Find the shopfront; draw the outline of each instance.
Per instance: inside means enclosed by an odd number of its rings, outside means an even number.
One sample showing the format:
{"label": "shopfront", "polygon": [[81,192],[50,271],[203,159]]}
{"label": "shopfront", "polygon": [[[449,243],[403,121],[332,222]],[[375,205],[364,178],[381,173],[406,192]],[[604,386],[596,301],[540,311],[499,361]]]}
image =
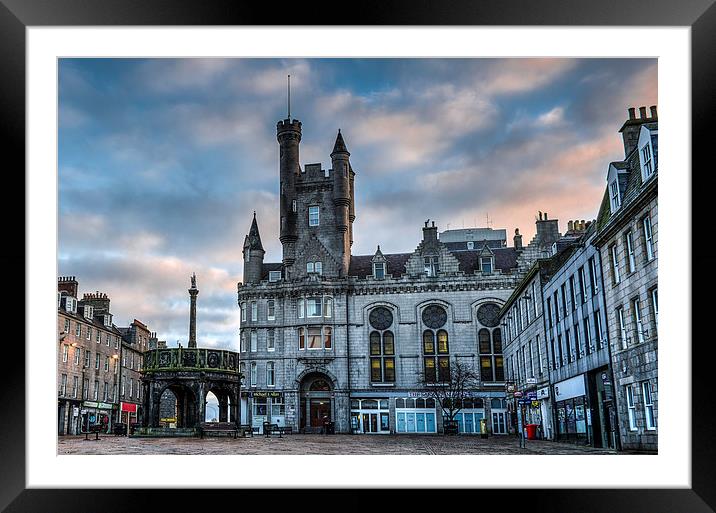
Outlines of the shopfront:
{"label": "shopfront", "polygon": [[270,391],[256,391],[249,393],[249,415],[251,419],[250,423],[255,432],[263,433],[263,423],[267,422],[281,426],[286,426],[284,396],[282,392]]}
{"label": "shopfront", "polygon": [[87,431],[90,426],[98,424],[102,425],[102,432],[109,433],[112,427],[112,411],[113,405],[109,403],[86,401],[82,402],[82,409],[80,410],[82,430]]}
{"label": "shopfront", "polygon": [[584,444],[590,443],[588,428],[591,429],[591,416],[587,401],[585,383],[585,375],[581,374],[553,385],[557,425],[556,440]]}
{"label": "shopfront", "polygon": [[493,398],[491,401],[491,414],[492,434],[508,434],[508,422],[509,418],[507,409],[506,400],[501,398]]}
{"label": "shopfront", "polygon": [[462,402],[462,407],[459,412],[455,415],[454,419],[458,424],[458,432],[461,434],[480,434],[480,422],[485,416],[484,404],[482,399],[478,398],[466,399]]}
{"label": "shopfront", "polygon": [[354,433],[386,434],[390,433],[389,410],[389,400],[386,396],[385,398],[351,398],[351,428]]}
{"label": "shopfront", "polygon": [[396,433],[437,433],[437,427],[436,404],[435,399],[419,397],[417,398],[410,397],[406,398],[396,398],[395,402],[396,420]]}
{"label": "shopfront", "polygon": [[120,402],[120,422],[126,425],[128,428],[132,425],[138,423],[138,405],[135,403],[130,403]]}

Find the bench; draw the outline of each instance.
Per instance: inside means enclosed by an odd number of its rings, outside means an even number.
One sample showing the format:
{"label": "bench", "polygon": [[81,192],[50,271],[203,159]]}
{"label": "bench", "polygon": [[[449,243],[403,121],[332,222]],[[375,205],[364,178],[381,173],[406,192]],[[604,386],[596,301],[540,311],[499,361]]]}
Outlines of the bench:
{"label": "bench", "polygon": [[292,434],[292,426],[280,426],[277,424],[272,424],[265,421],[263,425],[263,430],[266,437],[269,437],[271,434],[278,433],[281,439],[283,434]]}
{"label": "bench", "polygon": [[238,431],[240,436],[245,438],[247,434],[249,434],[252,438],[254,433],[254,429],[251,425],[245,424],[243,425],[239,425]]}
{"label": "bench", "polygon": [[200,437],[203,438],[205,434],[220,434],[233,435],[234,438],[237,438],[238,433],[239,429],[237,428],[235,424],[227,422],[214,422],[212,423],[200,423],[199,428]]}
{"label": "bench", "polygon": [[102,429],[102,425],[100,424],[92,424],[94,425],[90,425],[88,430],[86,431],[81,431],[81,433],[85,435],[85,440],[89,440],[89,438],[88,438],[90,434],[95,434],[95,439],[93,440],[99,440],[99,433],[100,433]]}

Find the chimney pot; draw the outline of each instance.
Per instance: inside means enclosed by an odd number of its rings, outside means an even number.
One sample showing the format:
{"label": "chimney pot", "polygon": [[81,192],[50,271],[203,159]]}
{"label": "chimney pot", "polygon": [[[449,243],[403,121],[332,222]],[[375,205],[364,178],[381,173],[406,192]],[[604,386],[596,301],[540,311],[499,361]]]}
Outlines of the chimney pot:
{"label": "chimney pot", "polygon": [[650,106],[651,117],[653,118],[657,118],[657,106],[655,105],[651,105],[653,106]]}
{"label": "chimney pot", "polygon": [[633,107],[628,109],[629,119],[635,119],[635,107],[634,109]]}
{"label": "chimney pot", "polygon": [[571,231],[573,230],[573,221],[569,220],[571,221],[568,221],[568,230]]}
{"label": "chimney pot", "polygon": [[545,212],[544,215],[544,220],[547,220],[548,219],[547,214],[547,212]]}
{"label": "chimney pot", "polygon": [[646,113],[646,108],[647,107],[643,106],[639,108],[640,119],[645,119],[647,118]]}

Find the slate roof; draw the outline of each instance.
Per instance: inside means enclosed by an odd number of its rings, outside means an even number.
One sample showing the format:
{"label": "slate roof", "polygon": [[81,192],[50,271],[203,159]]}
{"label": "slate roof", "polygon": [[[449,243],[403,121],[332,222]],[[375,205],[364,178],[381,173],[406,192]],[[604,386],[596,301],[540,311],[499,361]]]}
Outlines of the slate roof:
{"label": "slate roof", "polygon": [[[459,270],[467,274],[472,274],[479,269],[479,258],[481,249],[451,252],[459,262]],[[507,272],[517,267],[517,253],[514,248],[491,248],[494,254],[495,262],[495,268]],[[359,255],[352,256],[348,275],[363,278],[373,275],[372,260],[375,255]],[[397,254],[383,254],[387,263],[386,274],[397,278],[405,273],[405,264],[413,253],[401,253]]]}

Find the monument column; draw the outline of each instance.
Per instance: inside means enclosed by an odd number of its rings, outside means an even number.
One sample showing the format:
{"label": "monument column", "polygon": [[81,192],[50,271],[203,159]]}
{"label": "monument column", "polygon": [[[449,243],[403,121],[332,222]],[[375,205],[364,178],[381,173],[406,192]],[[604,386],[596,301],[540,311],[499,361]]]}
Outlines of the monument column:
{"label": "monument column", "polygon": [[196,348],[196,298],[199,292],[196,286],[196,277],[194,273],[191,278],[191,287],[188,291],[190,295],[190,320],[189,335],[188,348]]}

